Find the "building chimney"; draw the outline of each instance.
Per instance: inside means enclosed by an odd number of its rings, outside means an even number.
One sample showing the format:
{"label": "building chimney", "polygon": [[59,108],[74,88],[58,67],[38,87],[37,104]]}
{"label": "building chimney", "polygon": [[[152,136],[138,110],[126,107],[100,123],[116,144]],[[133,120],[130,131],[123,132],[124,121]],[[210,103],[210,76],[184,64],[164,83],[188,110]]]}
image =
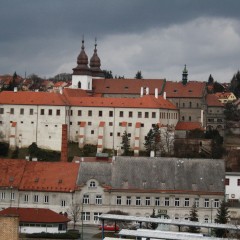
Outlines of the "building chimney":
{"label": "building chimney", "polygon": [[166,101],[166,92],[163,93],[163,97]]}
{"label": "building chimney", "polygon": [[158,88],[155,88],[155,98],[158,98]]}
{"label": "building chimney", "polygon": [[141,87],[140,93],[140,97],[144,96],[143,95],[143,87]]}
{"label": "building chimney", "polygon": [[68,140],[67,135],[67,124],[63,124],[62,127],[62,137],[61,152],[61,162],[67,162],[68,160],[68,143],[67,138]]}
{"label": "building chimney", "polygon": [[147,87],[146,90],[146,95],[149,95],[149,87]]}

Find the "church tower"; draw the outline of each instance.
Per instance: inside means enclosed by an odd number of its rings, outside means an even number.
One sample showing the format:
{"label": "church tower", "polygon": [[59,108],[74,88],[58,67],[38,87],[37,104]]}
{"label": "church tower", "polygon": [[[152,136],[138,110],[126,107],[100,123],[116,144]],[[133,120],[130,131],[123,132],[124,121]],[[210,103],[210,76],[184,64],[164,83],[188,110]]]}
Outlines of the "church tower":
{"label": "church tower", "polygon": [[186,67],[186,63],[182,74],[182,84],[185,85],[187,84],[188,78],[188,71]]}
{"label": "church tower", "polygon": [[82,44],[81,51],[77,59],[77,67],[73,68],[72,81],[72,88],[79,88],[85,90],[92,90],[92,74],[90,69],[88,65],[88,57],[85,52],[84,42],[84,38],[82,41]]}
{"label": "church tower", "polygon": [[92,73],[92,76],[95,78],[103,78],[105,77],[103,72],[100,67],[101,65],[101,61],[97,53],[97,47],[96,38],[95,41],[95,46],[93,55],[90,60],[90,69]]}

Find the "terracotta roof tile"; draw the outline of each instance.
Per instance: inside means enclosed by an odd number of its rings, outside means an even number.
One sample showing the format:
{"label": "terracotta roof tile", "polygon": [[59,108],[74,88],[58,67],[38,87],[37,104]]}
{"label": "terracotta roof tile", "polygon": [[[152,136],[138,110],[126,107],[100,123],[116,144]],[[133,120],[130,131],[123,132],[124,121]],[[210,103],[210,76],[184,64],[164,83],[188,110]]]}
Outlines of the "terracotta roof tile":
{"label": "terracotta roof tile", "polygon": [[37,208],[8,208],[1,211],[0,210],[0,215],[15,215],[19,216],[19,220],[20,222],[31,223],[65,223],[71,221],[66,216],[59,214],[49,209]]}
{"label": "terracotta roof tile", "polygon": [[176,109],[175,105],[169,101],[160,96],[157,98],[153,97],[155,96],[146,95],[145,96],[138,98],[131,98],[131,100],[128,99],[130,98],[107,98],[95,97],[73,98],[68,98],[69,104],[73,106],[98,107],[111,107],[132,108],[156,108],[161,109],[159,108],[166,109]]}
{"label": "terracotta roof tile", "polygon": [[207,94],[206,96],[206,100],[207,106],[220,107],[224,107],[224,104],[219,101],[217,96],[214,94]]}
{"label": "terracotta roof tile", "polygon": [[64,95],[69,98],[70,97],[85,97],[89,96],[85,90],[80,89],[64,88],[63,91]]}
{"label": "terracotta roof tile", "polygon": [[38,190],[42,191],[61,192],[67,192],[74,191],[78,172],[79,168],[79,164],[75,163],[61,162],[28,162],[25,168],[24,174],[23,174],[20,186],[19,185],[19,190]]}
{"label": "terracotta roof tile", "polygon": [[149,94],[154,95],[155,89],[156,88],[158,88],[159,93],[160,93],[164,85],[165,81],[164,79],[93,79],[93,88],[95,93],[103,93],[108,94],[112,93],[117,94],[122,94],[126,93],[131,94],[139,94],[140,96],[141,87],[149,87]]}
{"label": "terracotta roof tile", "polygon": [[202,129],[201,123],[199,122],[178,122],[175,128],[175,130],[191,130],[198,129]]}
{"label": "terracotta roof tile", "polygon": [[190,81],[185,85],[183,85],[182,82],[177,82],[167,81],[165,87],[164,91],[166,92],[167,98],[172,98],[176,97],[177,98],[181,97],[184,98],[184,97],[191,98],[199,98],[203,97],[206,84],[207,83],[194,81]]}
{"label": "terracotta roof tile", "polygon": [[62,95],[57,93],[42,92],[18,91],[20,92],[4,91],[0,93],[0,104],[7,104],[26,105],[48,105],[63,106],[67,104],[67,103]]}

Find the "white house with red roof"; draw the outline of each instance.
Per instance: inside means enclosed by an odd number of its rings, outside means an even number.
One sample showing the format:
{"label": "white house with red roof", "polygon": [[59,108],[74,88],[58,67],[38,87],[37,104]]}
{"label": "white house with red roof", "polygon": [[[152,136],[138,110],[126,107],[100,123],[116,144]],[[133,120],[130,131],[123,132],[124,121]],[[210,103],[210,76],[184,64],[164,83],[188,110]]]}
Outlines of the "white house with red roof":
{"label": "white house with red roof", "polygon": [[0,215],[7,216],[18,216],[19,218],[19,232],[22,233],[39,233],[43,232],[50,233],[65,233],[67,229],[67,223],[71,220],[65,216],[61,214],[59,214],[49,209],[41,208],[17,208],[10,207],[0,211]]}

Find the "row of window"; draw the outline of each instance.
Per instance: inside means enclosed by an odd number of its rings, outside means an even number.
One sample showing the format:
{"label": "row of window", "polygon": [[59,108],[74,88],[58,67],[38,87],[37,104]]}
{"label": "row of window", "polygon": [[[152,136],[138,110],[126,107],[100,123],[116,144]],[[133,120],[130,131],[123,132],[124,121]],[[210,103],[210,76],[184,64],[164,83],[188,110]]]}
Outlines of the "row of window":
{"label": "row of window", "polygon": [[[229,178],[225,178],[225,185],[230,185],[230,179]],[[237,179],[237,186],[240,186],[240,179]],[[235,179],[233,180],[232,178],[232,181],[235,181]]]}
{"label": "row of window", "polygon": [[[133,205],[140,206],[142,205],[149,206],[153,205],[158,206],[170,206],[170,198],[166,197],[161,201],[160,197],[155,197],[155,199],[154,200],[149,197],[145,197],[144,199],[140,197],[136,197],[134,198],[130,196],[128,196],[124,198],[121,196],[116,196],[116,205]],[[180,207],[190,207],[190,198],[187,198],[181,199],[177,197],[174,199],[173,206],[171,203],[171,206]],[[211,207],[216,208],[220,207],[220,200],[218,199],[212,199],[212,200],[205,198],[204,201],[204,207],[207,208]],[[90,204],[90,198],[89,194],[84,194],[83,199],[83,204]],[[103,204],[101,195],[96,195],[95,202],[95,204],[99,205]],[[196,207],[199,207],[199,198],[195,198],[194,201]]]}
{"label": "row of window", "polygon": [[[151,114],[151,118],[156,118],[156,112],[148,113],[150,112],[137,112],[137,118],[150,118],[150,114]],[[177,113],[169,113],[161,112],[160,114],[160,118],[163,119],[167,118],[168,119],[177,119]],[[40,109],[40,115],[46,115],[50,116],[54,115],[54,113],[52,109],[47,109],[49,110],[44,109]],[[124,111],[120,111],[119,113],[119,117],[126,117],[133,118],[133,112],[131,111],[128,112],[128,114],[124,116]],[[60,116],[62,114],[61,113],[60,109],[56,109],[55,114],[56,116]],[[90,117],[93,116],[93,112],[92,110],[88,110],[87,115],[88,116]],[[103,117],[103,112],[104,111],[100,110],[98,112],[98,117]],[[26,109],[22,108],[20,110],[20,115],[24,115]],[[33,115],[34,111],[34,109],[29,109],[29,115]],[[14,108],[10,108],[10,114],[14,114],[15,110]],[[67,110],[67,115],[68,115],[72,116],[72,110]],[[82,110],[78,110],[77,114],[78,116],[82,116]],[[109,117],[113,117],[113,111],[109,111],[108,116]],[[0,108],[0,114],[4,114],[4,108]]]}
{"label": "row of window", "polygon": [[[184,109],[186,107],[192,108],[193,106],[192,102],[189,102],[187,107],[187,104],[186,105],[183,101],[182,106]],[[180,105],[177,101],[176,106],[177,108],[181,106]],[[196,103],[196,108],[199,108],[199,103]]]}

